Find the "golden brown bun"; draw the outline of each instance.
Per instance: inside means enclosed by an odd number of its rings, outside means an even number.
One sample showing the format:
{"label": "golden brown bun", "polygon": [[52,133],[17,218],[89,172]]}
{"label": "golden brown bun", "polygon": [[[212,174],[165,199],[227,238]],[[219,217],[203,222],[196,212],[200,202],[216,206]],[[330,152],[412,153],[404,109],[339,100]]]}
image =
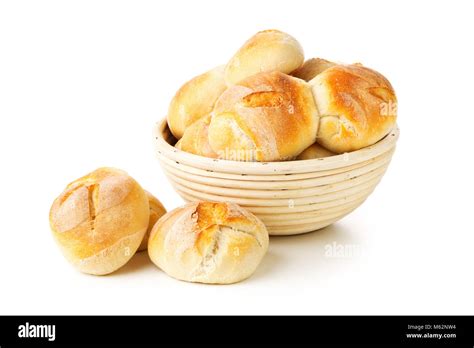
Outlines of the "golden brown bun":
{"label": "golden brown bun", "polygon": [[279,71],[285,73],[289,73],[301,66],[304,60],[304,55],[302,47],[295,38],[283,32],[276,30],[266,30],[257,33],[244,44],[231,59],[228,63],[225,70],[225,79],[228,86],[233,85],[246,78],[261,72]]}
{"label": "golden brown bun", "polygon": [[226,284],[238,282],[248,277],[254,272],[261,261],[267,250],[269,241],[268,233],[265,226],[259,219],[249,212],[234,204],[228,203],[199,202],[187,204],[164,215],[154,226],[149,241],[148,250],[151,260],[160,268],[169,275],[178,279],[193,282]]}
{"label": "golden brown bun", "polygon": [[173,98],[170,104],[167,118],[169,127],[173,135],[178,139],[182,137],[186,128],[202,117],[210,113],[217,99],[222,93],[226,89],[226,85],[224,81],[224,66],[219,66],[190,80],[181,87]]}
{"label": "golden brown bun", "polygon": [[66,258],[81,271],[88,274],[101,275],[111,273],[124,265],[134,254],[138,248],[148,227],[149,217],[149,206],[148,199],[144,191],[136,181],[123,171],[112,168],[101,168],[69,184],[64,191],[54,202],[50,211],[50,225],[54,236]]}
{"label": "golden brown bun", "polygon": [[315,143],[309,147],[302,152],[296,159],[297,160],[305,160],[328,157],[336,154],[326,149],[320,145],[316,143]]}
{"label": "golden brown bun", "polygon": [[149,221],[147,231],[137,251],[143,251],[147,249],[148,241],[150,233],[153,227],[158,220],[162,216],[166,213],[166,209],[159,200],[146,190],[145,192],[149,201]]}
{"label": "golden brown bun", "polygon": [[309,81],[325,70],[333,66],[337,65],[337,64],[324,59],[318,58],[312,58],[306,61],[305,61],[303,65],[291,73],[292,76],[297,77],[306,81]]}
{"label": "golden brown bun", "polygon": [[319,116],[308,84],[302,80],[275,71],[275,72],[257,74],[246,79],[225,91],[216,103],[208,132],[209,140],[212,149],[223,159],[243,161],[277,161],[293,159],[316,140]]}
{"label": "golden brown bun", "polygon": [[318,134],[317,142],[333,152],[340,153],[357,150],[375,143],[384,137],[394,126],[396,122],[396,106],[397,100],[393,89],[389,81],[379,73],[358,64],[353,65],[340,65],[329,68],[310,81],[314,97],[321,117]]}
{"label": "golden brown bun", "polygon": [[211,115],[207,115],[194,123],[186,129],[182,138],[176,143],[175,147],[183,151],[202,156],[213,158],[217,158],[217,154],[214,152],[210,146],[208,138],[208,129],[211,118]]}

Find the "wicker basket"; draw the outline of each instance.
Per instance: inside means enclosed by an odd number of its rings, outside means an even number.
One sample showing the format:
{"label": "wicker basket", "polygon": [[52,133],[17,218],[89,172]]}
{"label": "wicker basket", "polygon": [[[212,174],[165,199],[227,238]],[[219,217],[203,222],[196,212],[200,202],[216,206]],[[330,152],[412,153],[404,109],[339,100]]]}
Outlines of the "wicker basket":
{"label": "wicker basket", "polygon": [[394,152],[399,133],[397,127],[383,139],[370,147],[344,154],[325,158],[297,161],[275,162],[241,162],[207,158],[180,151],[173,146],[175,141],[168,128],[165,119],[156,125],[154,134],[157,156],[165,173],[178,194],[186,201],[195,201],[204,200],[222,202],[234,202],[248,209],[260,218],[266,225],[271,235],[288,235],[304,233],[320,229],[337,221],[357,208],[371,193],[384,175]]}

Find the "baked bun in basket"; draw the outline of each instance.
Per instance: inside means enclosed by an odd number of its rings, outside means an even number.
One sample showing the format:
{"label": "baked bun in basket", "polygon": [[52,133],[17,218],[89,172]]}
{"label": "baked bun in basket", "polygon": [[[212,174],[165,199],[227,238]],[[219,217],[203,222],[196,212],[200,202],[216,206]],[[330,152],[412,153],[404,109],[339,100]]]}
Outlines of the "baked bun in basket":
{"label": "baked bun in basket", "polygon": [[226,90],[217,101],[214,109],[208,131],[209,142],[213,151],[217,153],[219,158],[240,161],[278,161],[292,159],[316,141],[319,118],[309,84],[303,80],[275,71],[251,76]]}
{"label": "baked bun in basket", "polygon": [[194,123],[186,129],[183,136],[175,145],[175,147],[183,151],[202,156],[212,158],[217,158],[217,154],[213,151],[209,143],[208,136],[208,129],[211,119],[211,115],[207,115]]}
{"label": "baked bun in basket", "polygon": [[296,160],[306,160],[311,159],[322,158],[331,156],[336,155],[336,154],[326,149],[320,145],[316,143],[315,143],[309,147],[302,152],[301,154],[296,157]]}
{"label": "baked bun in basket", "polygon": [[225,78],[227,85],[231,86],[250,76],[262,72],[279,71],[288,74],[302,65],[304,60],[304,54],[301,46],[296,39],[289,35],[278,30],[266,30],[257,33],[244,44],[229,61],[225,70]]}
{"label": "baked bun in basket", "polygon": [[222,93],[226,89],[226,85],[224,81],[224,66],[220,66],[211,70],[192,79],[186,83],[177,91],[170,104],[167,117],[168,125],[172,133],[176,139],[180,139],[183,135],[186,128],[201,118],[209,114],[212,110],[217,99]]}
{"label": "baked bun in basket", "polygon": [[317,138],[317,142],[329,150],[338,153],[354,151],[371,145],[377,142],[390,132],[395,125],[397,116],[397,101],[395,93],[389,81],[381,74],[359,64],[352,65],[338,65],[325,70],[309,82],[312,86],[313,95],[321,117]]}
{"label": "baked bun in basket", "polygon": [[333,66],[337,65],[337,64],[324,59],[318,58],[312,58],[305,61],[303,65],[291,73],[292,76],[297,77],[306,81],[309,81],[325,70]]}

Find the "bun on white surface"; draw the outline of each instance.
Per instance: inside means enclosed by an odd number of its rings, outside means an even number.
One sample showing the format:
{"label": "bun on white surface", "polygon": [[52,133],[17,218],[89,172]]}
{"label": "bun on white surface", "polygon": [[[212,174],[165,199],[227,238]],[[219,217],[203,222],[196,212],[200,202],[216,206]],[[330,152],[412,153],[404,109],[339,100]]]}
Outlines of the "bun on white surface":
{"label": "bun on white surface", "polygon": [[230,86],[235,84],[250,76],[263,72],[278,71],[288,74],[302,65],[304,60],[304,53],[302,47],[295,38],[285,33],[278,30],[267,30],[259,32],[250,38],[235,54],[230,60],[226,66],[225,71],[225,82]]}
{"label": "bun on white surface", "polygon": [[82,272],[95,275],[102,275],[110,273],[122,267],[136,252],[146,232],[149,221],[149,207],[148,198],[145,192],[138,183],[125,172],[114,168],[99,168],[91,173],[69,184],[63,192],[54,202],[50,211],[50,224],[53,235],[67,260]]}
{"label": "bun on white surface", "polygon": [[155,224],[150,237],[148,247],[149,256],[154,263],[170,276],[184,281],[205,283],[226,284],[238,282],[252,275],[260,263],[268,248],[269,238],[265,225],[253,214],[235,204],[227,203],[196,202],[187,204],[166,214]]}

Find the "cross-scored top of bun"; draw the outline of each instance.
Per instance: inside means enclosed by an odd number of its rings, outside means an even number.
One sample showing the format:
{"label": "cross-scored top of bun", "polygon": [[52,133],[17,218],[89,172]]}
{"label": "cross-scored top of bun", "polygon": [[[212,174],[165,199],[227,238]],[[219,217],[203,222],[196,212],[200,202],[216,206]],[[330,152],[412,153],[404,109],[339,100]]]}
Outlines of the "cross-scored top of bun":
{"label": "cross-scored top of bun", "polygon": [[357,150],[375,143],[384,137],[392,129],[396,122],[397,112],[397,101],[395,93],[389,81],[382,74],[358,64],[352,65],[338,65],[327,69],[310,81],[313,93],[321,118],[319,126],[317,141],[326,148],[337,153],[347,152]]}

